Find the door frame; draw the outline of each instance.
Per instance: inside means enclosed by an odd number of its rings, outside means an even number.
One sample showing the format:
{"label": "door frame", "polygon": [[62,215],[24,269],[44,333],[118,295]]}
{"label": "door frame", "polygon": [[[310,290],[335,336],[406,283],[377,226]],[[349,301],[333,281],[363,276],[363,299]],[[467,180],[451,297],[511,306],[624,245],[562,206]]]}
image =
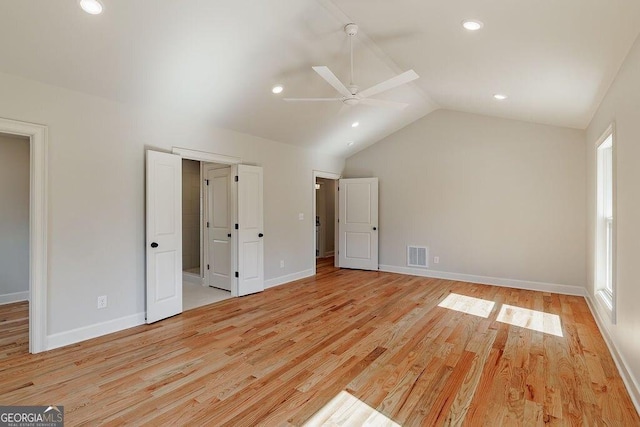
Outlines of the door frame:
{"label": "door frame", "polygon": [[0,133],[29,137],[30,143],[30,186],[29,231],[30,235],[29,248],[30,257],[29,262],[29,353],[38,353],[46,350],[47,317],[48,255],[47,247],[48,235],[48,126],[0,118]]}
{"label": "door frame", "polygon": [[[313,275],[316,275],[316,224],[315,220],[316,214],[316,191],[315,187],[316,179],[319,178],[330,179],[336,181],[343,177],[339,174],[324,171],[313,170],[311,187],[312,193],[312,216],[311,221],[312,243],[312,269]],[[335,232],[334,247],[338,244],[338,237],[339,237],[337,224],[337,211],[334,217],[335,219],[334,234]],[[338,267],[337,260],[338,251],[334,249],[334,265]],[[336,200],[334,205],[336,210],[338,209],[338,193],[337,190],[335,196]]]}
{"label": "door frame", "polygon": [[[232,167],[232,174],[234,174],[233,167],[241,163],[241,158],[214,153],[178,147],[172,147],[172,153],[179,155],[184,159],[194,160],[207,163],[215,163],[228,165]],[[237,222],[237,186],[231,185],[232,222]],[[232,258],[232,271],[237,271],[237,231],[232,229],[232,233],[236,236],[232,240],[231,252]],[[231,289],[231,297],[238,297],[238,279],[232,276]],[[202,181],[201,186],[202,189]]]}

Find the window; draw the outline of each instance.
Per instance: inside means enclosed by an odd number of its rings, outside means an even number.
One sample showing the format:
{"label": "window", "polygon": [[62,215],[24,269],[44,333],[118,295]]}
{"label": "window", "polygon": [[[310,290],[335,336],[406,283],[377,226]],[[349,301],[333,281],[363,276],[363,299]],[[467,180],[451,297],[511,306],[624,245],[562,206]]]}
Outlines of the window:
{"label": "window", "polygon": [[612,126],[610,127],[600,140],[597,149],[597,201],[596,224],[596,261],[595,288],[596,294],[605,304],[608,310],[613,314],[615,267],[615,231],[614,208],[614,138]]}

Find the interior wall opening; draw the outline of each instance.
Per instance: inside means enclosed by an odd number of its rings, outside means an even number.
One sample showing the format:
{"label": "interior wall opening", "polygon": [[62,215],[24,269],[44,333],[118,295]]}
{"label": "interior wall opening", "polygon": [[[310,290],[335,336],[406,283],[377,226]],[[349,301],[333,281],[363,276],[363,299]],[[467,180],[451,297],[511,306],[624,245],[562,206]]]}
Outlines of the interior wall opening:
{"label": "interior wall opening", "polygon": [[183,310],[188,310],[231,298],[231,206],[231,169],[229,165],[182,159],[182,246],[183,268]]}
{"label": "interior wall opening", "polygon": [[30,233],[30,141],[28,137],[0,133],[0,237],[0,308],[0,360],[12,355],[29,352],[29,297],[30,287],[29,283]]}
{"label": "interior wall opening", "polygon": [[314,185],[315,187],[315,247],[316,267],[320,264],[334,264],[333,260],[336,252],[337,234],[336,220],[337,216],[337,205],[336,200],[338,180],[329,178],[316,177]]}

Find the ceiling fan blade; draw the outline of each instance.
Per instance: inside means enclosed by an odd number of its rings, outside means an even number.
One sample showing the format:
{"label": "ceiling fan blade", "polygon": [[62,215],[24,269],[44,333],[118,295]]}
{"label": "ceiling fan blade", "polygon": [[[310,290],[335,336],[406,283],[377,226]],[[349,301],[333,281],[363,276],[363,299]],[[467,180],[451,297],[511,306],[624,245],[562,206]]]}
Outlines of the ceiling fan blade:
{"label": "ceiling fan blade", "polygon": [[338,101],[342,101],[343,98],[283,98],[284,101],[291,102],[305,102],[309,101],[316,102],[325,102]]}
{"label": "ceiling fan blade", "polygon": [[419,75],[413,70],[409,70],[392,78],[382,82],[363,91],[359,92],[359,95],[364,98],[378,94],[406,83],[410,82],[419,78]]}
{"label": "ceiling fan blade", "polygon": [[313,69],[317,73],[341,94],[346,97],[350,97],[352,96],[351,92],[347,88],[335,75],[328,67],[324,66],[314,66]]}
{"label": "ceiling fan blade", "polygon": [[359,104],[361,104],[379,107],[384,107],[393,108],[399,110],[404,110],[409,104],[390,101],[374,99],[370,98],[360,99]]}

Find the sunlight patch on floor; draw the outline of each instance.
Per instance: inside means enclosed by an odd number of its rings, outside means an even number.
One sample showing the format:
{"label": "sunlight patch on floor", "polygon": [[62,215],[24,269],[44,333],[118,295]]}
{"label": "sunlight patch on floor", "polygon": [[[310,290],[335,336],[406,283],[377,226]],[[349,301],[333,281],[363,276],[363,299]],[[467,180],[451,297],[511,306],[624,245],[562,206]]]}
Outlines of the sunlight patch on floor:
{"label": "sunlight patch on floor", "polygon": [[563,337],[561,321],[559,316],[554,314],[546,313],[539,311],[503,304],[498,315],[496,320],[500,322],[541,332],[554,335],[559,337]]}
{"label": "sunlight patch on floor", "polygon": [[467,296],[454,293],[450,293],[438,306],[443,308],[447,308],[453,310],[485,318],[488,318],[496,302]]}
{"label": "sunlight patch on floor", "polygon": [[400,425],[360,400],[343,390],[304,423],[305,427],[320,426],[347,426],[392,427],[400,427]]}

